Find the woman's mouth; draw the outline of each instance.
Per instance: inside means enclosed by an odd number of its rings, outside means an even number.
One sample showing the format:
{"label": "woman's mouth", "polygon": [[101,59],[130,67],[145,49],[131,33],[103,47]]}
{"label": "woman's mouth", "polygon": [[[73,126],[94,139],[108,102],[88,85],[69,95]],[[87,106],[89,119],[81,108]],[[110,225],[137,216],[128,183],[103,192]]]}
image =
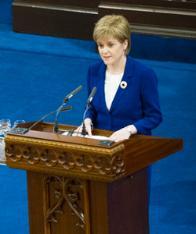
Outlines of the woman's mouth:
{"label": "woman's mouth", "polygon": [[110,59],[112,57],[110,56],[103,56],[103,59],[106,60]]}

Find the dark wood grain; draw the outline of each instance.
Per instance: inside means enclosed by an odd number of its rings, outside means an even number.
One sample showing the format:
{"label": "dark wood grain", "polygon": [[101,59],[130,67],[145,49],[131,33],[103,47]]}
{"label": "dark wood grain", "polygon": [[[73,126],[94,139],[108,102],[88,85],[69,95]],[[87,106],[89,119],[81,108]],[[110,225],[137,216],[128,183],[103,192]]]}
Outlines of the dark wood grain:
{"label": "dark wood grain", "polygon": [[[183,145],[182,139],[166,138],[148,136],[136,135],[127,140],[108,146],[100,145],[100,141],[82,137],[76,137],[64,136],[60,134],[53,133],[53,124],[47,123],[39,123],[32,129],[25,134],[7,133],[5,140],[6,162],[9,167],[27,170],[28,180],[28,189],[30,234],[128,234],[132,233],[137,234],[149,234],[148,211],[148,166],[157,161],[169,155],[182,149]],[[95,129],[94,133],[100,135],[108,136],[113,132]],[[75,129],[75,126],[60,125],[60,131],[66,130]],[[25,123],[19,127],[28,128],[34,123]]]}
{"label": "dark wood grain", "polygon": [[87,0],[83,1],[61,0],[14,0],[13,5],[13,30],[21,32],[32,33],[73,38],[92,39],[92,32],[96,21],[101,17],[107,14],[121,14],[126,16],[132,26],[132,31],[147,34],[155,34],[196,38],[196,23],[195,19],[196,13],[196,1],[185,1],[175,0],[171,1],[161,0],[158,1],[154,0],[149,1],[139,0],[140,1],[132,0],[108,0],[104,1],[99,0],[93,1]]}

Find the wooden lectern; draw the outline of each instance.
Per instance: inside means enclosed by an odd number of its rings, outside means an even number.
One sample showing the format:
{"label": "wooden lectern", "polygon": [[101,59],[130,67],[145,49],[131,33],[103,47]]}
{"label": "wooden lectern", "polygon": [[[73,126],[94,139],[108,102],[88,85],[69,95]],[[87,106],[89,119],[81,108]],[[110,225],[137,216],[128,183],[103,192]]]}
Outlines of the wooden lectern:
{"label": "wooden lectern", "polygon": [[[82,137],[65,136],[61,134],[56,134],[52,132],[52,125],[48,123],[40,123],[33,129],[24,134],[8,133],[5,139],[6,145],[6,162],[8,166],[25,170],[27,171],[30,230],[31,234],[149,234],[148,217],[148,198],[147,194],[148,188],[147,171],[147,167],[156,161],[182,149],[182,140],[138,135],[133,136],[130,140],[115,143],[110,146],[99,140]],[[100,130],[94,130],[94,134],[109,136],[112,132]],[[72,131],[74,127],[70,126],[61,125],[59,129]],[[33,123],[27,123],[25,127],[29,127]]]}

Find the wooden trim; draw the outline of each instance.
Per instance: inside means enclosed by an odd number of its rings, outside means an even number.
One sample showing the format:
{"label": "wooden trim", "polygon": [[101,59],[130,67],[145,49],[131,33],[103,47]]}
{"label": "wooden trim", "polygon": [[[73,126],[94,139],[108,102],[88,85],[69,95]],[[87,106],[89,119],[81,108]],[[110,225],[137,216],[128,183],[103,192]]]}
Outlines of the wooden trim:
{"label": "wooden trim", "polygon": [[78,38],[87,39],[91,38],[94,25],[94,23],[97,19],[98,13],[95,8],[79,7],[74,6],[60,5],[39,3],[33,4],[29,2],[13,2],[13,27],[14,31],[28,33],[36,34],[49,35],[60,37]]}
{"label": "wooden trim", "polygon": [[159,27],[151,26],[141,25],[133,24],[132,26],[131,24],[132,32],[133,32],[141,34],[152,35],[154,34],[155,35],[165,36],[174,37],[188,38],[193,39],[191,38],[196,38],[196,31],[194,30],[187,30],[183,29],[169,28]]}
{"label": "wooden trim", "polygon": [[195,9],[196,5],[196,1],[192,0],[193,1],[185,1],[187,2],[180,0],[149,0],[151,1],[141,0],[107,0],[105,1],[103,0],[102,3],[112,3],[123,4],[125,3],[131,5],[135,5],[150,6],[157,6],[166,8],[170,8],[187,9]]}
{"label": "wooden trim", "polygon": [[163,14],[181,15],[190,16],[196,16],[196,12],[195,10],[191,10],[174,8],[171,9],[167,8],[167,9],[162,7],[154,6],[146,6],[138,5],[118,4],[114,3],[114,4],[105,3],[101,3],[99,6],[99,8],[114,10],[129,11],[139,12],[143,12]]}
{"label": "wooden trim", "polygon": [[75,38],[88,39],[92,39],[92,34],[95,22],[104,15],[109,14],[122,14],[127,17],[132,26],[134,32],[145,34],[161,35],[166,36],[171,36],[196,39],[196,4],[188,2],[186,4],[182,2],[152,1],[145,3],[145,1],[119,0],[116,1],[112,0],[103,1],[97,0],[93,2],[89,0],[81,1],[77,3],[70,0],[59,0],[58,2],[54,0],[14,0],[13,5],[13,30],[20,32],[31,33],[56,36],[61,37]]}
{"label": "wooden trim", "polygon": [[97,11],[91,8],[83,7],[82,8],[77,6],[61,5],[53,4],[43,3],[39,3],[33,4],[29,2],[14,2],[13,5],[13,7],[23,7],[36,9],[51,10],[60,11],[69,12],[73,12],[87,14],[93,14],[97,15],[98,13]]}

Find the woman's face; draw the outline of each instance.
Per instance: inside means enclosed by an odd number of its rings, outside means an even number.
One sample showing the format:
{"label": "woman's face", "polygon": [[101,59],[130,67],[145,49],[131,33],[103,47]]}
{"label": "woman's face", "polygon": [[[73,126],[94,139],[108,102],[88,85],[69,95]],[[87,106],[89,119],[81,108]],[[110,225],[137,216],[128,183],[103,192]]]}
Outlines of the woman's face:
{"label": "woman's face", "polygon": [[119,64],[126,55],[126,51],[128,44],[127,40],[126,40],[122,43],[118,40],[112,37],[108,37],[106,38],[97,40],[97,44],[99,53],[104,63],[108,66],[114,66]]}

